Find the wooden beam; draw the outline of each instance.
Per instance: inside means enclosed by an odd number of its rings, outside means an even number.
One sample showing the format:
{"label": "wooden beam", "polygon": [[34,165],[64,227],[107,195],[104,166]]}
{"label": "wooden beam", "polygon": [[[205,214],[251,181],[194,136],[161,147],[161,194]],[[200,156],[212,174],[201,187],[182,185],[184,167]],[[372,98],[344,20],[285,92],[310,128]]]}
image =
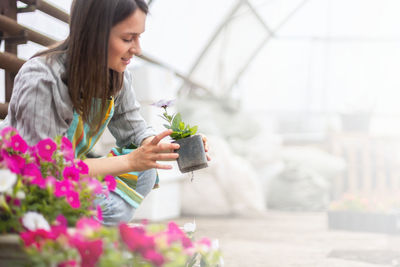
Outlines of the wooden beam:
{"label": "wooden beam", "polygon": [[34,6],[39,10],[62,21],[66,23],[69,23],[69,14],[58,8],[45,1],[41,0],[18,0],[28,5],[32,5]]}
{"label": "wooden beam", "polygon": [[17,23],[15,20],[8,17],[4,15],[0,15],[0,31],[6,32],[7,33],[12,36],[13,35],[21,35],[21,33],[25,31],[28,40],[44,46],[49,46],[57,42],[57,41],[45,35],[30,29]]}
{"label": "wooden beam", "polygon": [[[4,15],[0,15],[3,17],[8,19],[12,21],[17,19],[17,6],[16,1],[12,0],[5,0],[6,4],[5,6]],[[8,102],[10,101],[14,83],[15,73],[14,73],[7,71],[5,73],[5,101]],[[5,40],[5,52],[16,55],[17,53],[17,43],[11,40]],[[6,37],[9,37],[15,34],[6,31],[5,30],[3,34],[5,38]],[[15,35],[20,35],[21,31],[17,34]]]}
{"label": "wooden beam", "polygon": [[8,72],[15,74],[18,72],[21,67],[25,62],[25,60],[19,58],[15,55],[11,53],[5,52],[0,52],[0,69],[4,69]]}

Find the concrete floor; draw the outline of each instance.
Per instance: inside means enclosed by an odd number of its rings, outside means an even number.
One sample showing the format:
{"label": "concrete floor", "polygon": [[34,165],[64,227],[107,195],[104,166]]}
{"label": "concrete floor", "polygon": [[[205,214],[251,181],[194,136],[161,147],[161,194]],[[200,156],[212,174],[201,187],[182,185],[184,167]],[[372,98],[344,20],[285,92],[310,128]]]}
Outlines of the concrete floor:
{"label": "concrete floor", "polygon": [[327,229],[327,219],[325,213],[306,213],[268,211],[262,214],[234,217],[184,217],[173,220],[182,225],[187,222],[191,222],[195,219],[197,227],[195,237],[198,239],[204,236],[218,240],[224,256],[225,266],[230,267],[284,267],[288,266],[321,267],[362,267],[399,266],[400,258],[400,236],[391,236],[383,234],[365,233],[341,231],[332,231]]}

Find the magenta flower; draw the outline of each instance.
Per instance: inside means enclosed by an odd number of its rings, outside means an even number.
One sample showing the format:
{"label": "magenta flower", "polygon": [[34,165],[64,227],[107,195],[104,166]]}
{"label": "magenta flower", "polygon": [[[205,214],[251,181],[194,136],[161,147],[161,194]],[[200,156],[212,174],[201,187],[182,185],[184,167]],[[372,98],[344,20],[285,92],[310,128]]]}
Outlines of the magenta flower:
{"label": "magenta flower", "polygon": [[71,244],[77,249],[81,257],[81,266],[84,267],[94,267],[98,261],[103,252],[103,242],[101,239],[92,241],[81,240],[80,238],[75,237],[70,240]]}
{"label": "magenta flower", "polygon": [[105,176],[104,180],[107,186],[109,191],[114,191],[116,187],[116,181],[114,177],[110,175],[106,175],[108,176]]}
{"label": "magenta flower", "polygon": [[168,225],[167,232],[166,230],[167,236],[168,244],[170,244],[177,241],[180,241],[184,248],[189,248],[193,246],[192,242],[191,241],[186,235],[179,227],[176,223],[172,222],[171,221]]}
{"label": "magenta flower", "polygon": [[66,196],[69,192],[74,190],[74,187],[72,181],[68,180],[64,180],[60,181],[56,181],[54,196],[59,197]]}
{"label": "magenta flower", "polygon": [[1,137],[3,137],[3,139],[7,139],[8,135],[14,133],[12,132],[17,132],[16,129],[15,129],[12,127],[5,127],[0,133]]}
{"label": "magenta flower", "polygon": [[123,241],[131,251],[135,252],[139,252],[143,255],[147,250],[154,250],[155,246],[154,238],[150,236],[147,236],[144,229],[140,227],[130,227],[126,224],[120,224],[119,228],[120,232],[120,235]]}
{"label": "magenta flower", "polygon": [[69,203],[72,208],[78,208],[82,205],[81,204],[79,197],[79,194],[77,192],[73,191],[68,191],[66,195],[67,202]]}
{"label": "magenta flower", "polygon": [[97,205],[97,218],[99,221],[103,221],[103,219],[102,210],[100,205]]}
{"label": "magenta flower", "polygon": [[39,156],[43,159],[47,161],[51,161],[54,152],[57,148],[57,145],[52,139],[48,138],[46,139],[40,140],[36,146],[37,147]]}
{"label": "magenta flower", "polygon": [[65,169],[63,171],[63,175],[64,179],[76,181],[79,181],[79,170],[73,166],[69,166],[71,167],[65,167]]}
{"label": "magenta flower", "polygon": [[31,245],[36,246],[36,248],[40,250],[43,244],[45,243],[46,239],[54,239],[54,235],[52,233],[42,229],[38,229],[34,231],[20,232],[20,236],[24,243],[26,247],[33,246]]}
{"label": "magenta flower", "polygon": [[56,184],[56,180],[57,181],[55,177],[51,176],[49,176],[45,179],[46,185],[46,187],[49,188],[54,188]]}
{"label": "magenta flower", "polygon": [[25,159],[18,155],[10,155],[6,150],[2,150],[2,155],[7,167],[13,172],[17,174],[21,174],[23,171],[25,163]]}
{"label": "magenta flower", "polygon": [[78,266],[78,263],[74,260],[67,260],[69,261],[65,261],[58,264],[57,267],[74,267]]}
{"label": "magenta flower", "polygon": [[35,177],[31,182],[31,184],[34,184],[38,186],[39,188],[44,189],[46,188],[46,180],[41,177]]}
{"label": "magenta flower", "polygon": [[148,250],[143,254],[145,255],[142,255],[144,259],[145,259],[149,261],[155,266],[161,266],[163,265],[165,261],[163,255],[159,253],[154,250]]}
{"label": "magenta flower", "polygon": [[54,225],[51,226],[51,231],[55,238],[55,239],[59,237],[61,235],[67,235],[67,222],[66,218],[62,215],[58,215],[54,224]]}
{"label": "magenta flower", "polygon": [[12,136],[10,141],[11,143],[11,147],[16,151],[20,151],[18,152],[25,153],[27,150],[28,146],[24,139],[18,134],[13,136]]}
{"label": "magenta flower", "polygon": [[68,161],[73,162],[75,155],[71,141],[66,137],[62,137],[61,142],[60,148],[63,154],[64,158]]}
{"label": "magenta flower", "polygon": [[76,224],[76,227],[79,231],[80,232],[84,234],[87,231],[97,230],[101,228],[101,224],[97,221],[93,219],[84,217],[80,219],[79,219]]}
{"label": "magenta flower", "polygon": [[86,163],[85,163],[81,160],[79,160],[77,164],[77,169],[78,169],[80,174],[87,174],[89,173],[89,169]]}
{"label": "magenta flower", "polygon": [[85,177],[81,179],[81,184],[87,184],[86,187],[90,189],[93,193],[98,194],[104,193],[103,192],[103,186],[101,182],[96,179],[89,177]]}

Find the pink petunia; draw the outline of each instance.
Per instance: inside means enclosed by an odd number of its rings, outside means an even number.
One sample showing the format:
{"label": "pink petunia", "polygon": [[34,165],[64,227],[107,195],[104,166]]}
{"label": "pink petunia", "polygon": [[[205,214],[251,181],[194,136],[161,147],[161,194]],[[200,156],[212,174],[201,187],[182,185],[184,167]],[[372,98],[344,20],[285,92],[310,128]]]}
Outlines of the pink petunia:
{"label": "pink petunia", "polygon": [[85,177],[81,179],[81,184],[88,184],[85,186],[95,194],[99,194],[103,193],[103,186],[99,180],[89,177]]}
{"label": "pink petunia", "polygon": [[89,173],[89,169],[86,163],[85,163],[81,160],[79,160],[77,164],[77,169],[78,169],[80,174],[87,174]]}
{"label": "pink petunia", "polygon": [[74,267],[78,266],[78,263],[74,260],[67,260],[69,261],[65,261],[58,264],[57,267]]}
{"label": "pink petunia", "polygon": [[7,136],[13,133],[13,132],[17,132],[15,128],[9,126],[4,128],[0,131],[1,138],[2,137],[4,138],[2,139],[6,139],[9,137]]}
{"label": "pink petunia", "polygon": [[13,172],[17,174],[21,174],[23,171],[25,164],[25,159],[18,155],[10,155],[6,150],[2,150],[1,153],[5,162],[7,167]]}
{"label": "pink petunia", "polygon": [[97,205],[96,210],[97,208],[97,218],[99,221],[103,221],[103,217],[102,210],[100,205]]}
{"label": "pink petunia", "polygon": [[149,261],[155,266],[161,266],[164,264],[165,260],[162,254],[159,253],[154,250],[148,250],[144,253],[143,258]]}
{"label": "pink petunia", "polygon": [[13,136],[12,136],[10,141],[11,147],[16,151],[20,151],[18,152],[25,153],[27,150],[28,146],[24,139],[18,134]]}
{"label": "pink petunia", "polygon": [[114,177],[110,175],[106,175],[108,176],[105,176],[104,180],[107,186],[109,191],[114,191],[116,187],[116,181]]}
{"label": "pink petunia", "polygon": [[79,181],[79,170],[73,166],[68,166],[70,167],[65,167],[65,169],[63,171],[63,175],[64,179],[72,180],[75,181]]}
{"label": "pink petunia", "polygon": [[92,241],[87,241],[77,237],[75,237],[70,240],[70,242],[78,251],[81,257],[81,266],[84,267],[94,267],[98,261],[103,252],[103,242],[101,239]]}
{"label": "pink petunia", "polygon": [[75,154],[72,143],[71,142],[67,137],[62,137],[60,147],[61,152],[62,150],[63,155],[66,160],[66,161],[73,162],[75,157]]}
{"label": "pink petunia", "polygon": [[46,188],[46,180],[41,177],[35,177],[31,182],[31,184],[37,185],[39,188],[44,189]]}
{"label": "pink petunia", "polygon": [[46,187],[49,188],[55,188],[56,182],[57,182],[56,178],[52,176],[49,176],[45,179],[46,183]]}
{"label": "pink petunia", "polygon": [[208,247],[211,247],[211,243],[212,244],[210,240],[207,238],[202,238],[202,239],[198,241],[198,243],[204,245]]}
{"label": "pink petunia", "polygon": [[39,156],[43,159],[47,161],[52,161],[52,157],[54,153],[54,152],[57,148],[57,145],[52,139],[48,138],[46,139],[40,140],[36,146]]}
{"label": "pink petunia", "polygon": [[66,195],[67,202],[69,203],[71,207],[76,209],[80,207],[81,205],[80,199],[79,198],[79,194],[77,192],[73,191],[68,191]]}
{"label": "pink petunia", "polygon": [[76,228],[80,231],[78,232],[84,232],[90,229],[91,230],[97,230],[101,228],[101,224],[97,221],[93,219],[83,217],[78,220],[76,224]]}
{"label": "pink petunia", "polygon": [[51,227],[51,231],[55,238],[57,238],[61,235],[67,235],[67,222],[66,218],[62,215],[58,215],[55,222]]}
{"label": "pink petunia", "polygon": [[68,180],[65,180],[61,181],[56,181],[55,188],[54,196],[59,197],[66,196],[69,192],[74,190],[74,187],[72,181]]}
{"label": "pink petunia", "polygon": [[176,223],[172,222],[170,222],[169,224],[168,222],[168,227],[166,232],[167,234],[167,239],[169,244],[174,243],[172,242],[180,241],[184,248],[189,248],[193,246],[192,242],[191,241],[186,235],[179,227]]}
{"label": "pink petunia", "polygon": [[143,228],[139,227],[130,227],[126,224],[121,223],[119,227],[120,233],[120,235],[123,241],[130,250],[134,252],[140,252],[142,255],[149,250],[154,250],[155,248],[155,242],[153,237],[151,236],[147,236],[145,231]]}
{"label": "pink petunia", "polygon": [[33,246],[31,245],[36,246],[36,248],[40,250],[42,246],[48,238],[49,239],[55,239],[54,235],[50,232],[42,229],[38,229],[34,231],[20,232],[20,236],[24,243],[26,247]]}
{"label": "pink petunia", "polygon": [[24,176],[28,176],[34,178],[38,178],[38,177],[42,178],[42,175],[38,165],[37,165],[33,163],[29,163],[25,165],[22,173]]}

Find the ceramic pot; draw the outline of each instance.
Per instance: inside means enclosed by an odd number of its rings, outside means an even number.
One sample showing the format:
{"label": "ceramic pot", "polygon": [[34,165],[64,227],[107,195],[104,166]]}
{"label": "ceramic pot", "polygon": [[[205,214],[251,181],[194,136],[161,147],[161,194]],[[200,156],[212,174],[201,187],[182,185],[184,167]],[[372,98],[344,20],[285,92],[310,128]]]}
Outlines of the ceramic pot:
{"label": "ceramic pot", "polygon": [[174,142],[179,144],[180,148],[174,152],[179,153],[179,157],[177,161],[179,167],[179,170],[183,173],[189,172],[207,167],[208,167],[206,156],[202,139],[201,135],[195,135],[188,137],[174,141]]}

